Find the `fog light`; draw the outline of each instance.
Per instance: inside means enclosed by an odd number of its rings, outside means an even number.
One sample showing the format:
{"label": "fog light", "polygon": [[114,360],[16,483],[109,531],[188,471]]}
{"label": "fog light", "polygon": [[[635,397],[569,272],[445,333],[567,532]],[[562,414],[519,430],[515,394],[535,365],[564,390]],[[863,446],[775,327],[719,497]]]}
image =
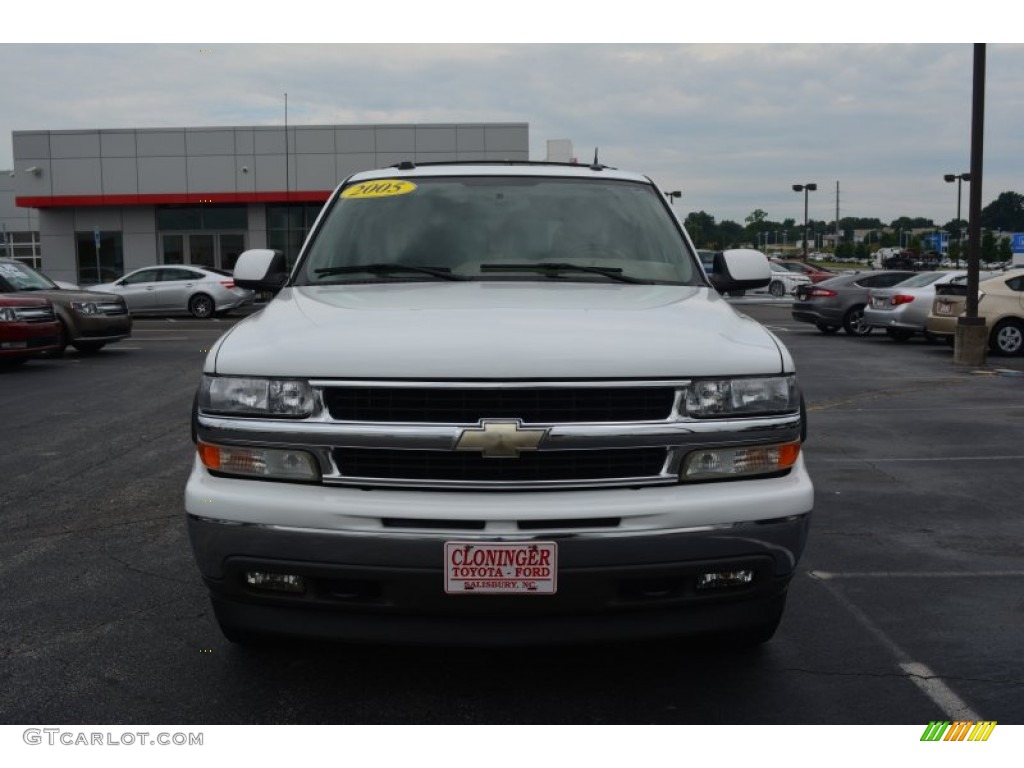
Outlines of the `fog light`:
{"label": "fog light", "polygon": [[703,573],[698,576],[696,586],[698,590],[726,589],[749,585],[753,580],[755,571],[748,569],[741,570]]}
{"label": "fog light", "polygon": [[305,592],[305,586],[303,577],[297,575],[256,571],[248,571],[245,575],[247,585],[260,590],[278,592],[296,593],[300,594]]}

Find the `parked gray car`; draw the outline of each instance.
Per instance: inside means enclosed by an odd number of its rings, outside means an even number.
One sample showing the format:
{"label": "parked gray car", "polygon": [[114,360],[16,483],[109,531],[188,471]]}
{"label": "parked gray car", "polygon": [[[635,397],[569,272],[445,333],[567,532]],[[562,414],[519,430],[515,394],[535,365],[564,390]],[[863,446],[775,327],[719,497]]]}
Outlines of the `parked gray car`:
{"label": "parked gray car", "polygon": [[795,300],[791,308],[792,317],[797,320],[814,324],[823,334],[835,334],[841,327],[848,335],[865,336],[871,333],[872,328],[863,317],[870,290],[891,287],[916,274],[912,271],[892,270],[877,270],[845,274],[811,285],[798,286]]}
{"label": "parked gray car", "polygon": [[123,297],[132,315],[155,314],[190,314],[198,318],[208,318],[252,303],[256,294],[252,291],[236,287],[231,273],[189,265],[164,265],[143,268],[130,272],[114,282],[93,286],[92,290],[114,293]]}
{"label": "parked gray car", "polygon": [[[926,329],[927,320],[936,294],[936,286],[948,284],[966,284],[966,270],[953,271],[939,271],[918,273],[888,289],[874,289],[870,291],[870,300],[864,311],[864,319],[870,326],[884,329],[888,336],[896,341],[906,341],[916,334],[922,334],[928,339],[934,338]],[[980,274],[981,281],[995,275],[990,271]]]}

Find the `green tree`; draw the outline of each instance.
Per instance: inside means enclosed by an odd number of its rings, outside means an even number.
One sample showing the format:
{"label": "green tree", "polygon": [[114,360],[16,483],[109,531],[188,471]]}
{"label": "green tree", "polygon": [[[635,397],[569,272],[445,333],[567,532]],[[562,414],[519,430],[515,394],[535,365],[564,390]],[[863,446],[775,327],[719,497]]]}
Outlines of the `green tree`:
{"label": "green tree", "polygon": [[729,220],[723,220],[719,225],[719,235],[721,239],[721,243],[720,247],[725,248],[738,247],[743,240],[744,231],[744,227],[736,222]]}
{"label": "green tree", "polygon": [[948,258],[952,260],[957,267],[959,267],[959,263],[962,258],[965,258],[965,254],[962,254],[962,250],[959,241],[958,243],[955,239],[950,241],[948,249]]}
{"label": "green tree", "polygon": [[880,247],[894,247],[898,245],[897,240],[897,234],[889,231],[884,231],[879,234],[878,245]]}
{"label": "green tree", "polygon": [[935,223],[930,219],[921,217],[913,218],[903,216],[893,221],[889,226],[893,229],[900,229],[905,230],[918,229],[935,228]]}
{"label": "green tree", "polygon": [[835,258],[844,258],[848,259],[853,258],[858,258],[857,251],[857,247],[851,242],[845,242],[838,244],[835,250]]}
{"label": "green tree", "polygon": [[987,230],[982,234],[981,247],[981,252],[980,257],[983,262],[987,264],[994,263],[998,258],[998,254],[995,235],[992,231]]}
{"label": "green tree", "polygon": [[757,225],[766,222],[768,216],[767,212],[759,208],[754,210],[751,214],[746,217],[745,222],[749,225]]}
{"label": "green tree", "polygon": [[1012,246],[1010,238],[1006,238],[1004,237],[999,240],[997,252],[998,261],[1003,262],[1011,261],[1013,256]]}
{"label": "green tree", "polygon": [[983,228],[1006,231],[1024,231],[1024,195],[1014,192],[1003,192],[991,203],[982,209],[980,215],[980,223]]}
{"label": "green tree", "polygon": [[689,213],[685,219],[684,224],[695,244],[699,248],[716,248],[721,246],[716,242],[718,226],[715,222],[715,218],[703,211]]}

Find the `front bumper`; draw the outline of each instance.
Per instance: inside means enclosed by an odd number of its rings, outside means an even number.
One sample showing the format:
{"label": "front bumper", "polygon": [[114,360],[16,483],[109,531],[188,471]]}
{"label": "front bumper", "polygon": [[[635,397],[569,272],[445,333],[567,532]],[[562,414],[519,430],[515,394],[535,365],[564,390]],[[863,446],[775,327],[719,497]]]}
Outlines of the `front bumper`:
{"label": "front bumper", "polygon": [[12,322],[5,322],[0,330],[0,357],[9,358],[18,358],[27,357],[56,348],[59,341],[60,326],[56,322],[44,323]]}
{"label": "front bumper", "polygon": [[841,325],[843,318],[843,307],[834,307],[822,306],[808,302],[795,301],[791,307],[791,315],[793,319],[800,321],[814,324]]}
{"label": "front bumper", "polygon": [[[368,641],[461,644],[505,644],[603,641],[725,632],[768,622],[781,611],[787,586],[806,543],[813,494],[802,463],[787,477],[680,487],[558,492],[451,493],[329,488],[213,478],[197,467],[186,490],[189,533],[197,561],[221,622],[241,632]],[[448,595],[444,589],[444,542],[468,541],[556,541],[558,546],[558,591],[552,595]],[[259,592],[246,584],[245,573],[252,570],[294,574],[307,580],[304,594]],[[750,569],[756,574],[751,584],[710,592],[697,590],[696,577],[703,572]],[[215,517],[218,512],[232,514],[231,492],[246,491],[249,522]],[[311,528],[307,503],[316,508],[321,503],[335,511]],[[515,524],[517,517],[550,522],[551,530],[526,531]],[[483,531],[455,528],[458,523],[481,518],[487,522]],[[282,489],[292,496],[289,504],[276,497]],[[290,526],[290,516],[307,522]],[[620,523],[609,523],[616,509]],[[274,522],[263,513],[272,509]]]}
{"label": "front bumper", "polygon": [[877,310],[869,306],[864,309],[864,320],[873,327],[886,328],[919,332],[924,331],[924,322],[898,310]]}
{"label": "front bumper", "polygon": [[70,341],[101,342],[109,343],[118,341],[130,337],[132,328],[132,318],[130,314],[120,315],[91,315],[73,314],[73,327],[69,329],[71,337]]}

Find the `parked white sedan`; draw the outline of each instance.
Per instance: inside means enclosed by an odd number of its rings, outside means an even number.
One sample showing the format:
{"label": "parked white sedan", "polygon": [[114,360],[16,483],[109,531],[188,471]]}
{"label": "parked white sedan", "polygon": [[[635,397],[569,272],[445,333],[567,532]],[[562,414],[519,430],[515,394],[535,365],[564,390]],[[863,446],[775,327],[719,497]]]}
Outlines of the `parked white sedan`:
{"label": "parked white sedan", "polygon": [[223,271],[189,265],[163,265],[143,268],[130,272],[114,282],[93,286],[91,290],[115,293],[124,297],[132,315],[155,314],[178,314],[187,313],[197,318],[208,318],[252,303],[255,297],[254,291],[237,287],[231,274]]}
{"label": "parked white sedan", "polygon": [[812,280],[807,276],[793,272],[776,263],[770,263],[771,273],[771,280],[766,288],[756,290],[754,293],[762,293],[766,291],[773,296],[779,298],[789,295],[793,295],[798,286],[812,284]]}

